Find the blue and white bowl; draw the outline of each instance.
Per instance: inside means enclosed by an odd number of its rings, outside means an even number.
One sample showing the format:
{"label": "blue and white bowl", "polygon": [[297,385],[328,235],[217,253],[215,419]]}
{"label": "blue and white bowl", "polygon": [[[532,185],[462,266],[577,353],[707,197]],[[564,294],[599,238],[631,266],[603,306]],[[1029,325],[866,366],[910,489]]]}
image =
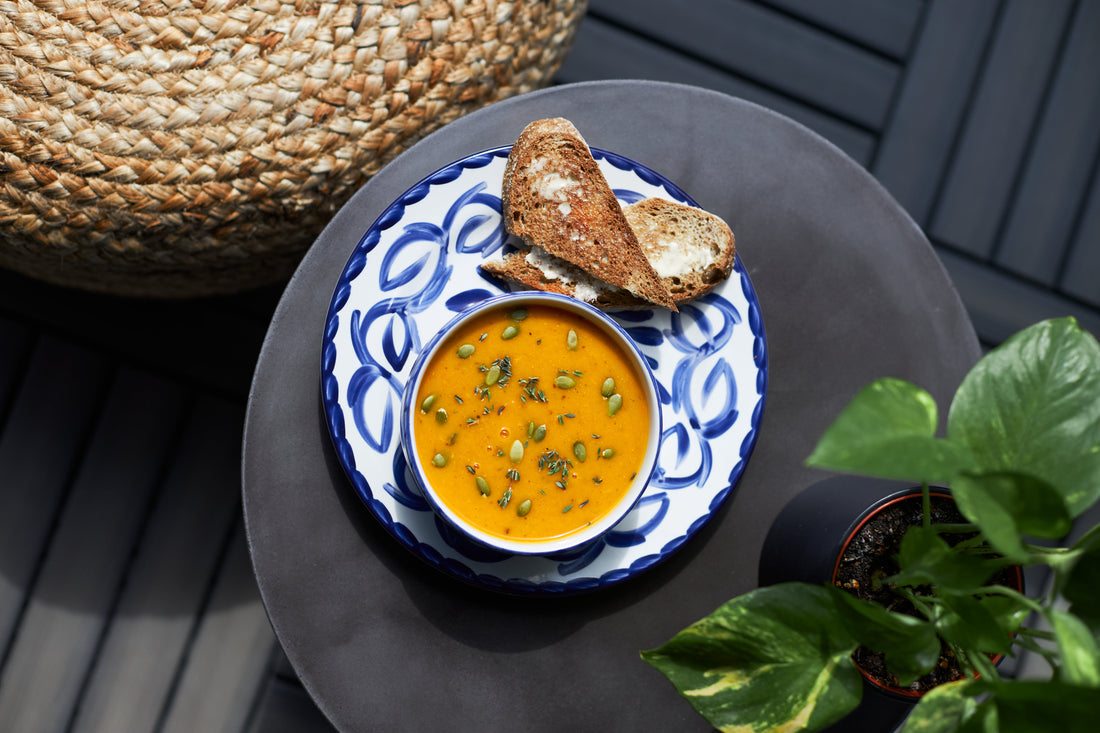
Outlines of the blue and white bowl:
{"label": "blue and white bowl", "polygon": [[[657,466],[663,428],[657,382],[643,353],[622,327],[603,312],[574,298],[548,292],[514,292],[486,299],[460,313],[431,338],[414,362],[403,392],[400,431],[402,448],[406,461],[423,496],[442,520],[469,539],[487,548],[514,555],[551,555],[580,548],[595,541],[614,527],[633,509],[644,492]],[[608,513],[588,526],[565,536],[538,540],[515,540],[492,534],[465,520],[440,499],[429,479],[416,451],[415,418],[418,407],[416,400],[426,369],[450,334],[486,311],[505,307],[510,310],[535,305],[549,305],[580,315],[607,336],[630,360],[644,387],[647,408],[650,416],[645,455],[637,475],[626,493]]]}

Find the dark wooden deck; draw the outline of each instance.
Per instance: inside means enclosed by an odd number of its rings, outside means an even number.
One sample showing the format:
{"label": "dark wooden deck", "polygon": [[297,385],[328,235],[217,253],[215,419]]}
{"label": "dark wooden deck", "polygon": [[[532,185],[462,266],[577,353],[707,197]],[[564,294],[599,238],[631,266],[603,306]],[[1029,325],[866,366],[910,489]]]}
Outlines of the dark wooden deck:
{"label": "dark wooden deck", "polygon": [[[0,729],[15,731],[328,731],[278,649],[255,588],[240,524],[240,429],[253,365],[281,288],[192,302],[141,302],[64,290],[0,271]],[[1018,329],[1049,316],[1074,315],[1096,335],[1100,329],[1100,3],[1077,0],[890,0],[592,0],[571,54],[558,77],[560,83],[613,78],[645,78],[689,83],[743,97],[792,117],[830,140],[869,170],[897,198],[929,236],[955,282],[984,343],[994,345]]]}

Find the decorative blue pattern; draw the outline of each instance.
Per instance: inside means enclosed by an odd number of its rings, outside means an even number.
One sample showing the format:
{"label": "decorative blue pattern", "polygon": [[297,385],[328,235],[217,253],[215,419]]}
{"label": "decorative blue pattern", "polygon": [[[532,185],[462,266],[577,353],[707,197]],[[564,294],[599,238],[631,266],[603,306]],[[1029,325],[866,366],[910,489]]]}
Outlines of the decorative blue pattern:
{"label": "decorative blue pattern", "polygon": [[[476,266],[509,246],[500,215],[500,185],[508,146],[471,155],[426,177],[391,204],[358,242],[335,288],[322,339],[322,401],[336,454],[365,506],[402,545],[441,571],[479,586],[508,593],[555,595],[600,589],[643,572],[681,548],[728,498],[744,470],[758,434],[767,385],[767,348],[758,301],[738,255],[733,277],[706,296],[672,313],[661,309],[623,312],[615,317],[642,350],[658,381],[664,425],[660,460],[651,483],[633,511],[611,531],[583,548],[549,557],[512,556],[473,545],[434,516],[405,464],[397,432],[401,394],[415,355],[454,314],[503,290]],[[695,205],[687,195],[658,174],[617,154],[592,150],[619,199],[625,204],[655,195]]]}

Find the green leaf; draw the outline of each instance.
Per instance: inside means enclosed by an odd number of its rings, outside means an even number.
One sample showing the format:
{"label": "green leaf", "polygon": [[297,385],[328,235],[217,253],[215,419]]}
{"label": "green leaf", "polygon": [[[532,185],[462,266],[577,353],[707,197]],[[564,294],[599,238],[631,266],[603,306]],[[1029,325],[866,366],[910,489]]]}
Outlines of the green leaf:
{"label": "green leaf", "polygon": [[994,694],[979,707],[995,711],[995,720],[999,733],[1033,733],[1037,731],[1057,731],[1061,733],[1091,733],[1096,730],[1097,720],[1100,716],[1100,694],[1096,689],[1054,681],[1027,681],[1023,682],[1006,682],[991,687]]}
{"label": "green leaf", "polygon": [[858,645],[840,621],[829,590],[808,584],[791,583],[761,588],[731,600],[705,618],[688,627],[657,649],[642,652],[642,658],[666,676],[691,705],[716,728],[726,731],[816,730],[840,719],[859,704],[862,680],[850,656]]}
{"label": "green leaf", "polygon": [[1027,562],[1029,552],[1023,545],[1022,533],[1052,539],[1063,537],[1073,525],[1062,496],[1050,484],[1030,476],[1006,471],[980,474],[963,473],[952,482],[952,493],[960,510],[967,519],[978,525],[993,547],[1015,563]]}
{"label": "green leaf", "polygon": [[1062,495],[1071,516],[1077,516],[1100,498],[1100,344],[1071,318],[1044,321],[1019,332],[980,360],[961,383],[949,411],[947,437],[968,447],[984,472],[1012,471],[1038,477],[1056,489]]}
{"label": "green leaf", "polygon": [[944,594],[940,599],[948,612],[936,624],[937,630],[946,641],[969,651],[1002,654],[1007,654],[1010,650],[1013,640],[1004,631],[998,620],[988,608],[972,595]]}
{"label": "green leaf", "polygon": [[880,605],[862,600],[838,588],[830,586],[842,621],[847,631],[863,645],[883,654],[889,670],[898,677],[900,683],[903,687],[931,670],[939,658],[941,646],[934,627],[929,621],[911,616],[888,611]]}
{"label": "green leaf", "polygon": [[913,526],[906,531],[899,549],[899,573],[887,578],[887,582],[902,585],[914,586],[932,584],[944,591],[977,593],[991,576],[1004,565],[1003,561],[986,558],[973,554],[955,551],[940,537],[935,527]]}
{"label": "green leaf", "polygon": [[1060,653],[1062,663],[1059,672],[1059,679],[1067,683],[1091,687],[1100,687],[1100,649],[1094,636],[1086,624],[1071,613],[1052,608],[1047,610],[1046,616],[1051,625]]}
{"label": "green leaf", "polygon": [[954,733],[965,721],[973,716],[977,708],[978,704],[973,693],[974,682],[969,680],[939,685],[923,696],[907,719],[902,733]]}
{"label": "green leaf", "polygon": [[981,597],[980,602],[993,617],[998,626],[1004,634],[1010,636],[1018,631],[1032,611],[1031,607],[1017,598],[1001,595],[988,595]]}
{"label": "green leaf", "polygon": [[1072,567],[1061,593],[1070,604],[1069,611],[1082,620],[1090,629],[1094,637],[1100,636],[1100,546],[1093,546],[1083,551]]}
{"label": "green leaf", "polygon": [[807,462],[811,466],[825,469],[885,478],[923,482],[944,482],[972,462],[964,447],[934,437],[937,425],[937,407],[930,394],[909,382],[885,377],[874,382],[859,392],[825,432]]}

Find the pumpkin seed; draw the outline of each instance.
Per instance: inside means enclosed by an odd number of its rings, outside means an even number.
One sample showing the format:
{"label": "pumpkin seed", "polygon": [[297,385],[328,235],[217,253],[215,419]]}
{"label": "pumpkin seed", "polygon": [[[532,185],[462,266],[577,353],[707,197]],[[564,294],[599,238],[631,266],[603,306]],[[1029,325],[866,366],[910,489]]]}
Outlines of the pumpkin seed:
{"label": "pumpkin seed", "polygon": [[490,489],[488,483],[486,479],[478,475],[475,480],[476,485],[480,493],[485,496],[490,496]]}
{"label": "pumpkin seed", "polygon": [[428,413],[435,401],[437,397],[435,394],[431,394],[423,400],[421,407],[422,412],[426,414]]}
{"label": "pumpkin seed", "polygon": [[439,424],[444,424],[448,421],[448,416],[447,411],[443,408],[439,408],[436,412],[435,416],[436,420]]}
{"label": "pumpkin seed", "polygon": [[573,453],[579,462],[584,462],[586,459],[587,453],[585,445],[580,441],[578,441],[573,444]]}
{"label": "pumpkin seed", "polygon": [[514,321],[520,322],[526,319],[528,315],[528,311],[524,308],[517,308],[510,313],[510,318]]}
{"label": "pumpkin seed", "polygon": [[623,403],[622,396],[617,393],[612,395],[611,395],[608,401],[608,416],[614,416],[621,408]]}
{"label": "pumpkin seed", "polygon": [[493,365],[487,371],[485,379],[485,384],[490,386],[496,384],[499,379],[501,374],[501,370],[499,365]]}
{"label": "pumpkin seed", "polygon": [[578,337],[576,333],[573,329],[570,329],[567,335],[567,347],[571,350],[577,350],[578,346]]}
{"label": "pumpkin seed", "polygon": [[615,387],[615,382],[612,377],[608,377],[603,383],[601,387],[601,394],[604,398],[608,398],[614,393]]}
{"label": "pumpkin seed", "polygon": [[509,457],[512,463],[518,463],[522,460],[524,452],[523,442],[515,440],[510,450]]}
{"label": "pumpkin seed", "polygon": [[547,428],[545,424],[543,424],[534,429],[533,438],[536,442],[541,442],[545,437],[547,432]]}
{"label": "pumpkin seed", "polygon": [[445,456],[440,453],[436,453],[432,459],[432,464],[437,467],[442,467],[446,466],[447,460]]}
{"label": "pumpkin seed", "polygon": [[604,448],[600,453],[601,458],[606,459],[611,459],[614,455],[614,450],[610,448]]}
{"label": "pumpkin seed", "polygon": [[532,503],[531,499],[527,499],[518,505],[517,510],[517,516],[523,517],[527,515],[532,507]]}
{"label": "pumpkin seed", "polygon": [[475,353],[475,347],[471,344],[463,344],[458,348],[457,353],[457,357],[464,359],[468,358]]}
{"label": "pumpkin seed", "polygon": [[518,328],[514,325],[508,325],[504,330],[501,335],[502,340],[510,340],[514,338],[518,335]]}
{"label": "pumpkin seed", "polygon": [[535,425],[533,422],[529,422],[527,429],[527,435],[529,438],[532,437],[535,431]]}
{"label": "pumpkin seed", "polygon": [[570,389],[576,386],[576,380],[571,377],[565,375],[561,375],[555,378],[555,385],[561,389]]}

